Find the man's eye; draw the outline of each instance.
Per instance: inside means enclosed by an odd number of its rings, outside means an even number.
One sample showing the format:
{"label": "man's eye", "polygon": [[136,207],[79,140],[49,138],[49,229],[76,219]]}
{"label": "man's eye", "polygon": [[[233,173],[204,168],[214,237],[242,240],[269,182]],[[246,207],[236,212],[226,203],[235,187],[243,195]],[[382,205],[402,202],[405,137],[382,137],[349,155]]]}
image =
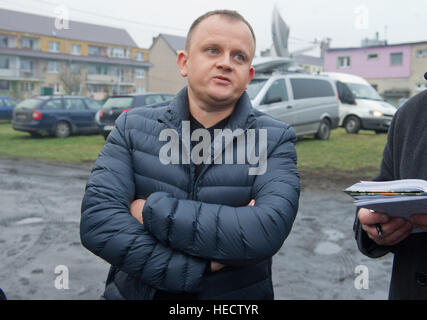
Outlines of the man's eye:
{"label": "man's eye", "polygon": [[208,48],[208,53],[211,54],[216,54],[217,53],[217,49],[211,48],[209,50]]}
{"label": "man's eye", "polygon": [[239,54],[240,55],[236,55],[236,59],[240,61],[245,61],[245,57],[244,56]]}

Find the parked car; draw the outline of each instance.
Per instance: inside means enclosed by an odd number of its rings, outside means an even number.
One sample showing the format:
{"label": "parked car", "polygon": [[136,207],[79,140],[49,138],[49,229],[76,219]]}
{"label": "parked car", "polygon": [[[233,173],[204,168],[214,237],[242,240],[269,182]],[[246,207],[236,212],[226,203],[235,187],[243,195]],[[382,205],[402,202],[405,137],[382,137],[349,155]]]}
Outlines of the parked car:
{"label": "parked car", "polygon": [[323,140],[329,139],[331,129],[335,129],[338,125],[339,118],[338,109],[338,100],[335,88],[331,80],[326,77],[314,75],[298,74],[283,74],[255,77],[250,83],[248,87],[247,92],[252,101],[253,106],[261,111],[287,123],[292,126],[298,137],[314,134],[316,138]]}
{"label": "parked car", "polygon": [[8,96],[0,96],[0,120],[11,120],[14,107],[20,102],[16,99]]}
{"label": "parked car", "polygon": [[380,95],[376,91],[366,80],[358,76],[342,73],[322,73],[335,81],[337,88],[340,104],[339,108],[340,114],[339,126],[344,127],[348,133],[358,133],[360,129],[373,130],[377,133],[387,132],[397,108],[384,101]]}
{"label": "parked car", "polygon": [[43,96],[24,100],[15,107],[13,114],[12,125],[13,129],[20,131],[28,132],[35,137],[46,133],[61,138],[65,138],[74,133],[94,133],[99,132],[99,128],[94,120],[95,114],[102,107],[102,103],[96,100],[80,96]]}
{"label": "parked car", "polygon": [[103,135],[105,139],[106,139],[111,131],[115,126],[115,122],[119,115],[124,112],[128,111],[133,108],[145,106],[154,104],[166,101],[172,100],[174,96],[173,94],[159,93],[146,93],[142,94],[133,94],[113,96],[109,98],[104,104],[102,108],[96,115],[96,121],[101,129]]}

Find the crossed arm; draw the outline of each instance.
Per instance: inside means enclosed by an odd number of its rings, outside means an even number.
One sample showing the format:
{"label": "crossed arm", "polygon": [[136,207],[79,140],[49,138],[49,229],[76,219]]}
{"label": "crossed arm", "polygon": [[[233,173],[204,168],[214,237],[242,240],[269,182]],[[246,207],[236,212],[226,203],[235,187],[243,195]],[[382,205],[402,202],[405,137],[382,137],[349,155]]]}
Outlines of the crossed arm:
{"label": "crossed arm", "polygon": [[[131,203],[130,208],[130,212],[133,217],[140,223],[143,224],[143,209],[145,205],[146,201],[145,199],[136,199]],[[218,271],[224,267],[224,265],[220,263],[215,261],[211,261],[210,265],[210,269],[213,273],[214,272]],[[254,206],[255,204],[255,200],[251,200],[248,206]]]}

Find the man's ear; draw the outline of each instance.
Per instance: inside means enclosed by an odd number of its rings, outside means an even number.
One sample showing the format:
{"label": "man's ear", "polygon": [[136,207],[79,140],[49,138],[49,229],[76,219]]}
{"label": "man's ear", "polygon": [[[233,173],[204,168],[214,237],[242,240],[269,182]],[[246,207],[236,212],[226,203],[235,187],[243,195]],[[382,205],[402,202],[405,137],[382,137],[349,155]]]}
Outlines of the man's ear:
{"label": "man's ear", "polygon": [[246,90],[249,84],[253,78],[255,74],[255,70],[252,66],[249,71],[248,79],[245,90]]}
{"label": "man's ear", "polygon": [[180,51],[178,54],[177,59],[177,63],[179,71],[182,77],[187,77],[188,74],[187,69],[188,53],[185,51]]}

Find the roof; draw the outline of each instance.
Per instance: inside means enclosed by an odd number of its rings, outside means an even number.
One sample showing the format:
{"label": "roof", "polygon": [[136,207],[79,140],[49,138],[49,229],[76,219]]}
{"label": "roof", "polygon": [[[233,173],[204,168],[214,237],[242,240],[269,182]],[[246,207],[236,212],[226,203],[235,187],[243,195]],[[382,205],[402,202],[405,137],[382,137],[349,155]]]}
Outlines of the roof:
{"label": "roof", "polygon": [[135,42],[127,31],[123,29],[98,25],[69,20],[69,29],[56,29],[55,24],[56,18],[9,10],[4,9],[0,9],[0,30],[4,30],[11,31],[28,33],[53,37],[84,41],[134,47],[138,47]]}
{"label": "roof", "polygon": [[298,55],[293,57],[296,62],[302,64],[319,66],[323,66],[323,59],[319,57],[310,56],[306,55]]}
{"label": "roof", "polygon": [[174,35],[160,33],[158,37],[162,37],[174,53],[175,52],[180,51],[185,49],[186,37]]}
{"label": "roof", "polygon": [[354,83],[365,84],[369,84],[365,79],[359,76],[351,74],[346,73],[332,72],[322,72],[321,75],[325,75],[335,80],[337,80],[346,83]]}
{"label": "roof", "polygon": [[382,45],[378,45],[363,47],[354,47],[334,48],[328,48],[327,51],[331,51],[358,50],[365,50],[373,48],[382,48],[395,46],[412,45],[416,45],[427,44],[427,41],[421,41],[419,42],[414,42],[402,43],[392,44]]}

